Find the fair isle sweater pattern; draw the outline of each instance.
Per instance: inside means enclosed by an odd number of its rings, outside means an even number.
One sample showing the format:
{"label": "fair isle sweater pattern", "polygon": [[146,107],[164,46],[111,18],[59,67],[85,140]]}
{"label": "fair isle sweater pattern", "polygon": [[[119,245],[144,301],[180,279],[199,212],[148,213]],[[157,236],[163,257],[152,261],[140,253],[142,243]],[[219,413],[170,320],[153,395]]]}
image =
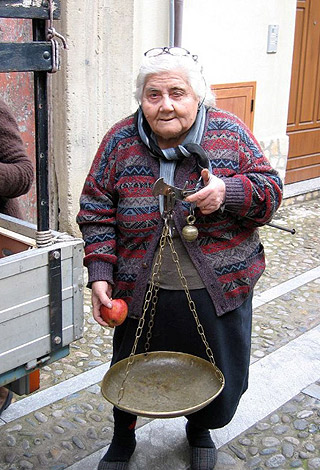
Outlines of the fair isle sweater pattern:
{"label": "fair isle sweater pattern", "polygon": [[[133,115],[118,123],[106,134],[98,150],[86,180],[80,200],[80,210],[77,218],[85,243],[85,255],[84,264],[88,267],[89,283],[99,280],[105,280],[113,284],[113,297],[122,297],[129,303],[129,317],[140,318],[147,285],[151,275],[152,261],[163,229],[163,221],[160,215],[158,199],[153,196],[152,188],[159,175],[159,162],[140,140]],[[260,242],[257,227],[270,221],[282,200],[282,182],[277,173],[270,165],[252,134],[239,119],[229,113],[216,109],[208,108],[206,130],[201,143],[210,160],[211,170],[216,176],[223,178],[226,185],[225,210],[205,216],[196,208],[196,226],[199,231],[198,240],[184,244],[211,297],[219,316],[239,306],[252,290],[265,268],[264,252]],[[175,186],[182,187],[188,180],[188,186],[193,187],[200,174],[193,156],[178,163],[175,175]],[[174,221],[180,235],[189,213],[189,204],[177,200],[174,215]],[[246,216],[253,218],[255,223],[243,218]]]}

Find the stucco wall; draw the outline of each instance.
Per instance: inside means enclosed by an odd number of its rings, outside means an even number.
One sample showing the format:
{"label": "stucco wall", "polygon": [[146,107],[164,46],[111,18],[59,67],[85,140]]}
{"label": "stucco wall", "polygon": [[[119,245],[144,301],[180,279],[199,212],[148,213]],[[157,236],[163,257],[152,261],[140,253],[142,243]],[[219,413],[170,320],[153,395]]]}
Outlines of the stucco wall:
{"label": "stucco wall", "polygon": [[[286,130],[295,22],[296,0],[226,0],[222,2],[218,0],[184,0],[182,45],[199,56],[199,60],[204,67],[204,73],[209,84],[214,84],[257,81],[254,127],[254,133],[272,164],[284,178],[289,143]],[[135,0],[135,42],[133,71],[137,71],[140,58],[145,50],[152,47],[168,44],[169,10],[170,1],[156,0]],[[268,27],[271,23],[279,25],[279,37],[277,53],[267,54],[267,43]]]}
{"label": "stucco wall", "polygon": [[[82,0],[66,0],[62,9],[63,19],[55,26],[65,34],[69,44],[69,51],[62,53],[63,69],[53,77],[53,125],[54,137],[53,150],[54,160],[52,194],[59,209],[59,229],[79,234],[75,221],[81,189],[94,155],[105,131],[116,121],[137,108],[133,96],[135,78],[143,52],[152,47],[169,44],[169,0]],[[257,81],[254,132],[274,166],[284,173],[288,145],[286,127],[294,31],[296,0],[190,0],[185,0],[183,20],[183,46],[198,54],[210,84]],[[276,54],[266,54],[268,24],[280,24],[278,51]]]}
{"label": "stucco wall", "polygon": [[[52,221],[57,220],[60,230],[75,234],[79,234],[75,219],[79,206],[79,198],[84,181],[96,151],[104,134],[113,123],[135,110],[136,106],[133,96],[135,78],[142,53],[149,47],[167,43],[169,31],[168,20],[168,3],[164,0],[127,0],[119,2],[118,0],[85,0],[81,2],[77,0],[67,0],[62,11],[62,20],[56,23],[56,29],[65,35],[69,46],[69,51],[62,51],[62,70],[52,77],[53,103],[53,145],[54,165],[51,184],[52,208]],[[59,214],[54,208],[59,207]]]}
{"label": "stucco wall", "polygon": [[52,77],[53,85],[53,139],[54,171],[57,181],[57,187],[52,186],[52,197],[56,196],[59,209],[58,220],[60,230],[78,234],[75,218],[79,208],[79,198],[85,178],[99,144],[106,130],[116,121],[130,112],[132,104],[133,10],[133,0],[122,2],[115,0],[87,0],[79,2],[78,0],[67,0],[62,11],[62,20],[56,24],[56,29],[63,32],[68,42],[69,51],[62,51],[62,69]]}
{"label": "stucco wall", "polygon": [[[136,0],[134,7],[134,60],[133,65],[134,77],[137,75],[143,53],[149,49],[155,47],[168,45],[169,39],[170,22],[169,21],[169,0]],[[135,108],[136,104],[133,100],[132,104]]]}
{"label": "stucco wall", "polygon": [[[257,81],[254,127],[254,134],[261,143],[272,163],[284,175],[288,146],[288,139],[286,135],[286,129],[294,35],[296,0],[226,0],[222,2],[217,0],[186,0],[184,4],[183,39],[183,45],[198,55],[210,84],[215,84],[252,81]],[[279,25],[279,34],[278,49],[276,53],[267,54],[267,41],[268,27],[271,23]]]}

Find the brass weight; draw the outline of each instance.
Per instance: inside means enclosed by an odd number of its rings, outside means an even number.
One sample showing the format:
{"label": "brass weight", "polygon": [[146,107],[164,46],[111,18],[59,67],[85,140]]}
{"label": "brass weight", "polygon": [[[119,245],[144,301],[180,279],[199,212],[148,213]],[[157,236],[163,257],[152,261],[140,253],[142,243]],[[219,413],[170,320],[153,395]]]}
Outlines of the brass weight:
{"label": "brass weight", "polygon": [[183,227],[182,231],[182,235],[184,239],[188,242],[192,242],[196,240],[198,236],[198,230],[194,225],[196,219],[194,215],[188,215],[186,219],[187,225]]}

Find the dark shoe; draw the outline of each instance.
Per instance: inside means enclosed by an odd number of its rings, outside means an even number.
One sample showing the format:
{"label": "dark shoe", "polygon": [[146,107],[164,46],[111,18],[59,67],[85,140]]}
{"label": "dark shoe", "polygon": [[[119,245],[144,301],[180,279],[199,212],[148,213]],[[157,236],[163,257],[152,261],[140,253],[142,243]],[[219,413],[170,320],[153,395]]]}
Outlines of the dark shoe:
{"label": "dark shoe", "polygon": [[9,390],[8,394],[4,403],[0,409],[0,416],[4,410],[5,411],[8,408],[11,403],[13,396],[13,394],[11,390]]}
{"label": "dark shoe", "polygon": [[216,447],[205,448],[199,447],[191,447],[191,470],[211,470],[215,467],[217,460],[217,452]]}
{"label": "dark shoe", "polygon": [[128,468],[129,463],[127,462],[110,462],[102,460],[101,459],[98,466],[98,470],[127,470]]}

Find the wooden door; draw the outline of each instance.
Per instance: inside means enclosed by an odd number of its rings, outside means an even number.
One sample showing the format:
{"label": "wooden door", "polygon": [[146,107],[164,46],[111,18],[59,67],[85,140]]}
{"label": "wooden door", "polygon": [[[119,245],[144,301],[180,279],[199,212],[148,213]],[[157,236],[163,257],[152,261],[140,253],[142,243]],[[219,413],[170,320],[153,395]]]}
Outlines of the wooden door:
{"label": "wooden door", "polygon": [[236,83],[213,85],[211,87],[215,94],[216,98],[216,104],[218,108],[231,112],[241,119],[252,131],[253,129],[254,108],[256,88],[256,82],[243,82],[241,83]]}
{"label": "wooden door", "polygon": [[320,0],[297,0],[295,36],[290,95],[287,128],[287,133],[289,137],[289,150],[285,183],[291,183],[313,178],[320,176],[320,56],[319,52],[320,40]]}

